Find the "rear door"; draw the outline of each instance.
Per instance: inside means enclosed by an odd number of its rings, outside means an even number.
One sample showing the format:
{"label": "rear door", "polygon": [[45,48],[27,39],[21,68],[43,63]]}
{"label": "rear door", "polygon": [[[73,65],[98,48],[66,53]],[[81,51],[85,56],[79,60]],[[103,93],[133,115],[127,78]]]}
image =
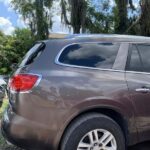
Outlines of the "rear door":
{"label": "rear door", "polygon": [[133,44],[131,45],[130,45],[127,63],[126,68],[126,76],[127,84],[129,89],[129,93],[134,106],[135,112],[135,117],[137,125],[138,130],[140,135],[140,140],[145,140],[150,139],[150,45],[148,44]]}

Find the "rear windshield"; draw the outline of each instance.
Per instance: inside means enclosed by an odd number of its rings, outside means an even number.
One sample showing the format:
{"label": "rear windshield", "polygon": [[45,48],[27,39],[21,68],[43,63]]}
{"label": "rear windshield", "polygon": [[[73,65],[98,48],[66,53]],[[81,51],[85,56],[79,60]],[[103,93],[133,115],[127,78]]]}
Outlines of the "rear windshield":
{"label": "rear windshield", "polygon": [[41,54],[44,49],[45,44],[43,43],[38,43],[34,45],[27,53],[24,57],[22,62],[20,63],[19,67],[23,67],[32,63],[36,60],[34,59],[37,59]]}

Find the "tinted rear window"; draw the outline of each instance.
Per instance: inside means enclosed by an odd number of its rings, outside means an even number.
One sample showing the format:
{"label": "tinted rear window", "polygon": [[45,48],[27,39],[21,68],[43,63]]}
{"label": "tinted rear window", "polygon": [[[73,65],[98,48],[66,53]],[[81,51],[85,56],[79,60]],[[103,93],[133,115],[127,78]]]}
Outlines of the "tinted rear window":
{"label": "tinted rear window", "polygon": [[61,54],[58,61],[64,64],[79,66],[88,67],[98,68],[102,68],[111,69],[112,68],[116,58],[120,45],[119,43],[87,43],[85,44],[75,44],[67,47]]}
{"label": "tinted rear window", "polygon": [[42,53],[42,51],[44,48],[44,43],[38,43],[34,45],[27,53],[24,57],[22,63],[21,61],[20,67],[28,65],[34,62],[35,59],[39,57],[38,56]]}
{"label": "tinted rear window", "polygon": [[150,56],[150,45],[146,44],[134,44],[131,49],[131,55],[129,57],[129,61],[126,69],[130,71],[135,71],[146,72],[150,72],[150,58],[149,60]]}

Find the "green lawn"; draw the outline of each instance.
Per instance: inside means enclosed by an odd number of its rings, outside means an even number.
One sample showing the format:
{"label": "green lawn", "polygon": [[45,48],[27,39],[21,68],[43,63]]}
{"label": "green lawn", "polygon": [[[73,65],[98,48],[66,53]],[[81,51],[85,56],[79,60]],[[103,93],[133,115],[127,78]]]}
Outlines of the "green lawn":
{"label": "green lawn", "polygon": [[3,101],[3,103],[0,109],[0,120],[2,117],[4,112],[7,107],[9,102],[8,103],[8,99],[5,98]]}
{"label": "green lawn", "polygon": [[[4,112],[8,105],[8,100],[5,98],[3,101],[2,107],[0,109],[0,120],[1,120]],[[3,137],[2,136],[0,132],[0,147],[7,146],[7,145]]]}

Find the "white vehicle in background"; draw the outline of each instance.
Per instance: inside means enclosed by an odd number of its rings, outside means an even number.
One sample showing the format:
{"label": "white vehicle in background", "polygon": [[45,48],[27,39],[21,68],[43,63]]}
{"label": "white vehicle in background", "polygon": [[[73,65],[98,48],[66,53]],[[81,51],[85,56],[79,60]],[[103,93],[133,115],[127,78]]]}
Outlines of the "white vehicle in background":
{"label": "white vehicle in background", "polygon": [[6,85],[5,77],[4,76],[0,76],[0,85]]}

